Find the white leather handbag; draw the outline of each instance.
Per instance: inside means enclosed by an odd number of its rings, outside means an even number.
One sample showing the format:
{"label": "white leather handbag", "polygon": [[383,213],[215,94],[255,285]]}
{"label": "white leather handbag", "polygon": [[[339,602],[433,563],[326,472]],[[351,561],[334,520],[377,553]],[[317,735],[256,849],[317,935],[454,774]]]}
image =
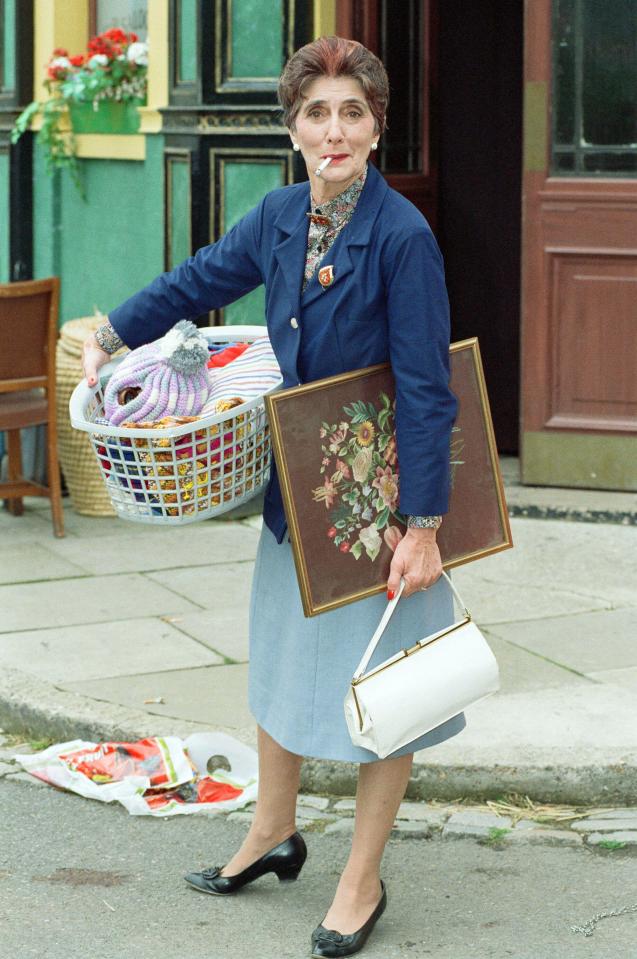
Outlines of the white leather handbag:
{"label": "white leather handbag", "polygon": [[496,660],[484,637],[474,622],[449,577],[443,573],[464,613],[463,619],[435,633],[425,637],[408,649],[404,649],[366,673],[365,669],[397,605],[405,585],[402,579],[396,597],[390,602],[354,674],[344,702],[345,717],[353,744],[372,751],[383,758],[461,712],[467,707],[496,692],[499,687],[499,672]]}

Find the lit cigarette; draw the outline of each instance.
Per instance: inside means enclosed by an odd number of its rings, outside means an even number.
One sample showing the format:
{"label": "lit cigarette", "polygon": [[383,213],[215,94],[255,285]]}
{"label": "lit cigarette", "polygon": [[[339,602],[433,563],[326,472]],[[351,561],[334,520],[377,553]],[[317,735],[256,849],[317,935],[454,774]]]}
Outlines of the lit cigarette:
{"label": "lit cigarette", "polygon": [[319,177],[323,171],[328,165],[331,161],[333,157],[326,157],[316,169],[314,174]]}

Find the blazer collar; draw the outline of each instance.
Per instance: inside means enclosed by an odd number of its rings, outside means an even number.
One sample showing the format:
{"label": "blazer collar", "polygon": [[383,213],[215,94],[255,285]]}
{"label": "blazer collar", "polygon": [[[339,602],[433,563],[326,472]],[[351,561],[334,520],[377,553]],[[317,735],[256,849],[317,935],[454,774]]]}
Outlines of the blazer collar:
{"label": "blazer collar", "polygon": [[[302,282],[307,250],[308,219],[306,215],[310,208],[310,195],[308,185],[299,185],[299,189],[291,190],[273,225],[285,235],[273,250],[285,279],[294,312],[300,312]],[[350,221],[338,237],[326,258],[334,257],[334,280],[332,285],[336,285],[354,269],[348,248],[352,246],[364,246],[370,242],[373,227],[388,188],[386,182],[374,165],[370,163],[365,183]],[[324,291],[315,276],[307,287],[303,297],[304,304],[312,300]]]}

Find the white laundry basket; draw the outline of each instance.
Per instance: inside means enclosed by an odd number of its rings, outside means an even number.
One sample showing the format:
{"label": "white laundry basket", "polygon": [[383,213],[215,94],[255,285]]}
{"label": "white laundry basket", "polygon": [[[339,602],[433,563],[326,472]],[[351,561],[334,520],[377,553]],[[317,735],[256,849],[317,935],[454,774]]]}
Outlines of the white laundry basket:
{"label": "white laundry basket", "polygon": [[[114,509],[121,518],[144,523],[178,525],[224,513],[252,498],[263,488],[269,477],[271,446],[263,395],[223,412],[200,417],[189,423],[169,428],[139,429],[117,427],[95,422],[104,415],[102,384],[91,388],[84,379],[74,390],[69,405],[71,424],[77,429],[86,432],[89,436]],[[247,342],[263,336],[266,330],[260,326],[205,327],[201,331],[210,343]],[[120,359],[109,362],[100,371],[102,383],[119,363]],[[280,382],[267,392],[279,389]]]}

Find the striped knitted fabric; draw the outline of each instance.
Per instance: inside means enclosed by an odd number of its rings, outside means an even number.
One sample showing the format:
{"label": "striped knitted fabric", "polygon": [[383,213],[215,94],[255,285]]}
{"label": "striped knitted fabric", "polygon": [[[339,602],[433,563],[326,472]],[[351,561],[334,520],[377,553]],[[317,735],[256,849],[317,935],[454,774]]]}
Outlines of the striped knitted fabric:
{"label": "striped knitted fabric", "polygon": [[[154,421],[166,416],[196,416],[200,413],[209,396],[209,380],[206,365],[209,356],[206,339],[190,321],[182,320],[161,339],[131,351],[118,366],[106,385],[104,396],[105,416],[110,424],[116,426],[124,422]],[[126,401],[126,393],[139,389],[139,393]]]}
{"label": "striped knitted fabric", "polygon": [[268,336],[255,339],[244,352],[223,368],[209,369],[210,393],[201,415],[215,412],[215,405],[220,400],[241,397],[245,402],[262,395],[279,385],[282,380],[281,373]]}

